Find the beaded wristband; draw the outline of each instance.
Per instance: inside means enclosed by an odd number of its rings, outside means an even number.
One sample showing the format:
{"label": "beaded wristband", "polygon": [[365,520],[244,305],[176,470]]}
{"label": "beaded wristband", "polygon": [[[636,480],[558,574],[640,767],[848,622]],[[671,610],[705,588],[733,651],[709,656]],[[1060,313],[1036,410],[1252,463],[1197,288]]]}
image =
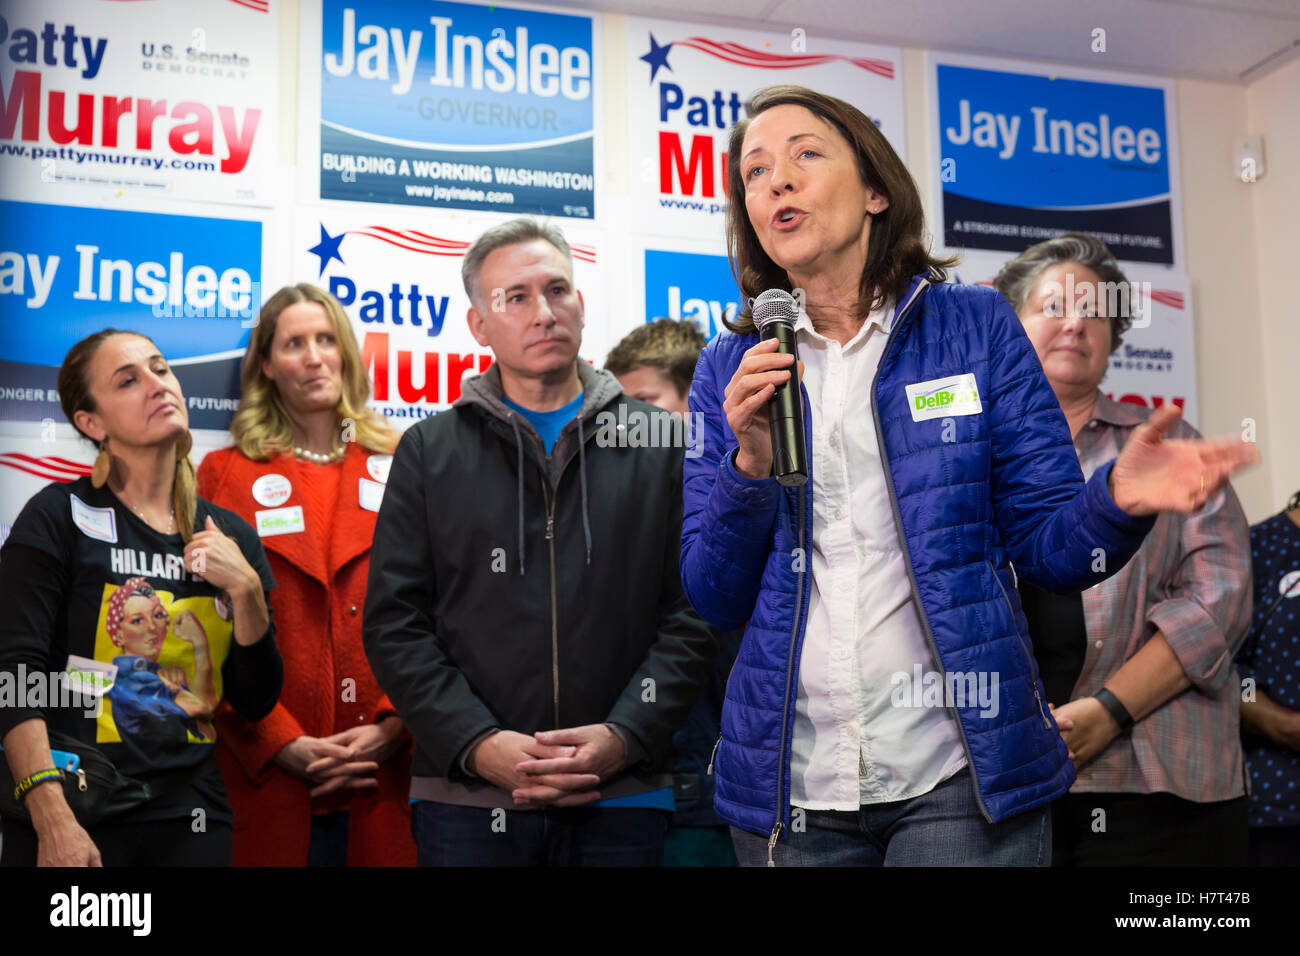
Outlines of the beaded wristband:
{"label": "beaded wristband", "polygon": [[35,772],[22,780],[14,788],[14,801],[21,803],[25,795],[36,786],[53,779],[62,779],[64,775],[63,770],[52,768]]}

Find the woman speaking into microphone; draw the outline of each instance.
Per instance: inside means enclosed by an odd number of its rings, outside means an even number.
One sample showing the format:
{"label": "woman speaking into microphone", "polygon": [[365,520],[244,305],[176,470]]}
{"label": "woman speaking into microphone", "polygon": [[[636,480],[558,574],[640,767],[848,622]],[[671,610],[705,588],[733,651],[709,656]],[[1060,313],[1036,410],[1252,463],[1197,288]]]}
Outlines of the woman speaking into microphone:
{"label": "woman speaking into microphone", "polygon": [[928,255],[919,193],[903,164],[871,120],[851,105],[807,89],[782,85],[757,92],[730,137],[727,236],[733,271],[746,298],[774,288],[792,293],[805,422],[807,482],[774,475],[769,409],[777,389],[790,386],[794,357],[758,335],[748,310],[701,354],[688,401],[706,420],[703,454],[685,461],[682,572],[686,594],[708,623],[726,629],[749,625],[727,691],[715,763],[717,811],[730,824],[741,865],[1047,865],[1052,854],[1048,803],[1067,792],[1076,774],[1044,698],[1015,587],[1019,576],[1055,591],[1078,591],[1121,569],[1162,510],[1194,511],[1256,453],[1241,442],[1164,440],[1178,409],[1166,406],[1137,428],[1118,456],[1084,482],[1064,417],[1015,311],[994,290],[944,284],[946,261]]}

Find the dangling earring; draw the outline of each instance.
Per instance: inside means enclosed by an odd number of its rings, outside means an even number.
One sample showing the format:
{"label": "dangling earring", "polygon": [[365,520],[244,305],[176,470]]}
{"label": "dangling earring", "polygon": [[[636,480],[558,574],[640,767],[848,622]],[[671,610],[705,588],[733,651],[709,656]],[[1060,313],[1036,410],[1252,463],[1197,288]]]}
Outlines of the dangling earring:
{"label": "dangling earring", "polygon": [[97,489],[103,487],[107,480],[111,469],[112,459],[106,444],[100,450],[95,460],[91,475],[92,486]]}

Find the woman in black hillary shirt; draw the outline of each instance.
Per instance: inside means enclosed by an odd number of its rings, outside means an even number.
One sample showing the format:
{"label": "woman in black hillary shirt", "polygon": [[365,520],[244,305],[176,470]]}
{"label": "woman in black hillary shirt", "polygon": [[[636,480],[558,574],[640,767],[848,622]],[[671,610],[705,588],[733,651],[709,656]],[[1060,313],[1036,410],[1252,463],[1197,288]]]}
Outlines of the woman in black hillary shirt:
{"label": "woman in black hillary shirt", "polygon": [[[45,487],[27,503],[0,552],[0,604],[8,609],[0,622],[0,675],[92,671],[101,695],[96,710],[23,700],[0,708],[0,739],[15,782],[54,768],[46,727],[98,748],[124,775],[150,783],[154,799],[86,830],[74,817],[56,777],[34,785],[22,796],[33,825],[4,820],[3,865],[222,865],[231,862],[231,817],[213,748],[211,714],[223,696],[250,721],[260,719],[275,705],[283,678],[265,591],[275,585],[258,537],[243,519],[196,496],[185,400],[175,376],[151,340],[133,333],[104,330],[72,347],[59,373],[58,387],[64,414],[100,451],[91,477]],[[177,700],[187,705],[187,721],[176,720]]]}

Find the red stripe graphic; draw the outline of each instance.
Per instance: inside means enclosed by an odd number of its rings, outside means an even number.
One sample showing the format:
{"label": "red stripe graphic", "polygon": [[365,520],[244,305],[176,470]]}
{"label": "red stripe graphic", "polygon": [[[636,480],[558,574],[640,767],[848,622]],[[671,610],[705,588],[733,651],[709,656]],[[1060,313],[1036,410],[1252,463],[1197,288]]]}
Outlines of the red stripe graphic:
{"label": "red stripe graphic", "polygon": [[445,239],[413,230],[397,230],[380,226],[368,226],[363,229],[351,231],[347,234],[361,235],[376,239],[407,250],[424,254],[447,256],[463,256],[470,246],[469,242]]}
{"label": "red stripe graphic", "polygon": [[[28,456],[11,453],[1,453],[0,458],[0,464],[48,481],[61,482],[70,482],[89,473],[89,465],[85,472],[70,474],[65,471],[42,467],[41,459],[33,459]],[[27,460],[9,460],[14,458]]]}
{"label": "red stripe graphic", "polygon": [[93,469],[92,465],[74,461],[55,456],[48,456],[43,459],[46,462],[60,464],[66,466],[81,473],[90,474]]}
{"label": "red stripe graphic", "polygon": [[6,466],[48,481],[69,482],[76,480],[71,476],[47,474],[0,458],[0,465]]}
{"label": "red stripe graphic", "polygon": [[232,0],[230,1],[259,12],[265,13],[269,12],[269,4],[268,0]]}
{"label": "red stripe graphic", "polygon": [[1181,310],[1185,309],[1185,300],[1183,294],[1179,292],[1167,290],[1155,290],[1150,293],[1150,297],[1153,301]]}
{"label": "red stripe graphic", "polygon": [[75,477],[89,475],[93,469],[91,465],[73,462],[61,458],[53,457],[39,458],[17,452],[4,452],[0,454],[0,459],[15,459],[28,465],[63,474],[69,474]]}
{"label": "red stripe graphic", "polygon": [[404,242],[384,235],[363,231],[350,231],[349,234],[361,235],[376,239],[405,250],[424,254],[455,257],[464,255],[464,250],[447,250],[432,248],[426,245],[417,245],[411,244],[414,240]]}
{"label": "red stripe graphic", "polygon": [[[399,230],[381,226],[371,225],[358,230],[351,230],[346,234],[364,236],[375,239],[406,250],[423,254],[454,257],[464,255],[472,243],[466,241],[445,239],[415,230]],[[572,243],[571,248],[574,258],[590,263],[596,263],[596,248]]]}
{"label": "red stripe graphic", "polygon": [[468,248],[471,243],[463,241],[443,239],[415,230],[396,230],[380,226],[367,226],[366,229],[371,229],[414,242],[421,242],[445,248],[463,250]]}
{"label": "red stripe graphic", "polygon": [[838,61],[846,62],[888,79],[894,79],[894,67],[891,61],[832,54],[810,55],[783,55],[752,49],[737,43],[722,43],[702,37],[692,37],[683,41],[674,41],[674,45],[684,46],[737,65],[755,68],[774,69],[785,69],[800,68]]}

